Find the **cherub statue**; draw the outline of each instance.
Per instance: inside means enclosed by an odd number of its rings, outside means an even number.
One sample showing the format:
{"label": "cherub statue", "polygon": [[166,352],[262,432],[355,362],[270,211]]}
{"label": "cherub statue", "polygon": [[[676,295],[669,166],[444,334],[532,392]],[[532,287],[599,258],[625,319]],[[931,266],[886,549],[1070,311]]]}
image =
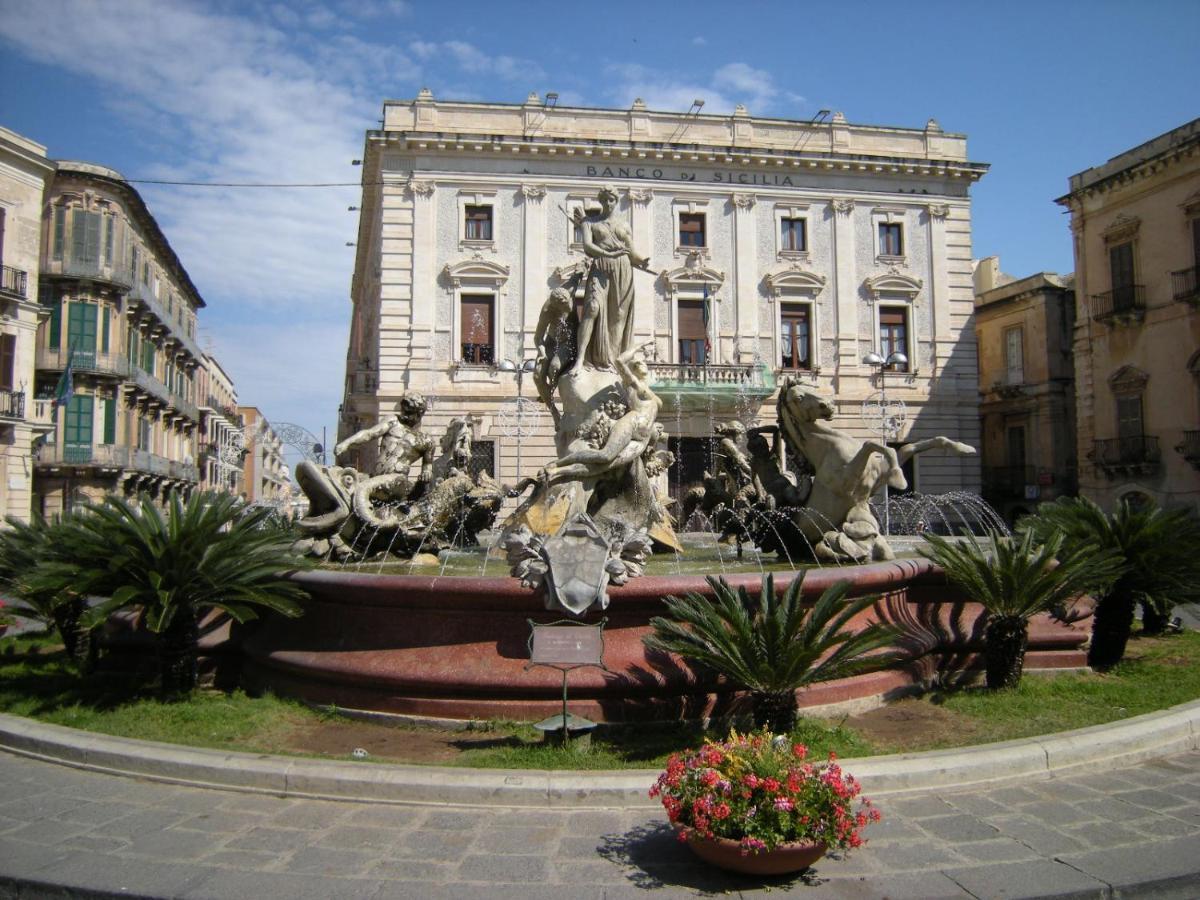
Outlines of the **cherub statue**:
{"label": "cherub statue", "polygon": [[532,377],[539,397],[549,409],[557,429],[562,414],[553,401],[553,393],[562,372],[570,367],[576,356],[575,342],[579,324],[575,311],[571,287],[577,282],[577,278],[553,290],[542,308],[534,335],[537,355]]}

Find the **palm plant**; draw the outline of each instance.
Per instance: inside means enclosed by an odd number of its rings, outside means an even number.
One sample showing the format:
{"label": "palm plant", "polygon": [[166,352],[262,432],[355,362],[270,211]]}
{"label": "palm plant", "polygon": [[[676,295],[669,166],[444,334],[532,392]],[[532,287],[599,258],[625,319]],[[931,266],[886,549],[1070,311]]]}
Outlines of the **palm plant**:
{"label": "palm plant", "polygon": [[671,618],[652,617],[653,633],[642,638],[648,648],[670,652],[713,671],[751,695],[755,727],[786,733],[794,729],[797,718],[796,690],[808,684],[842,678],[885,667],[895,660],[895,654],[876,653],[896,637],[893,628],[876,622],[854,630],[848,627],[851,620],[878,602],[875,596],[847,599],[851,583],[843,580],[825,590],[809,610],[802,601],[803,572],[777,598],[771,574],[767,575],[756,599],[743,586],[735,590],[722,578],[707,578],[715,597],[711,600],[699,594],[665,598]]}
{"label": "palm plant", "polygon": [[1076,548],[1064,551],[1062,539],[1057,534],[1040,544],[1028,530],[1017,540],[990,531],[990,549],[971,536],[966,540],[955,541],[929,533],[924,536],[929,545],[920,552],[945,570],[946,578],[987,610],[984,640],[986,682],[988,689],[1013,688],[1020,683],[1028,638],[1029,619],[1036,614],[1065,607],[1097,581],[1111,576],[1117,563],[1112,553]]}
{"label": "palm plant", "polygon": [[1087,498],[1073,498],[1041,506],[1036,515],[1023,520],[1020,526],[1040,539],[1061,533],[1065,547],[1082,547],[1095,552],[1109,549],[1121,560],[1115,575],[1100,587],[1093,617],[1092,638],[1088,661],[1093,668],[1105,670],[1122,660],[1132,629],[1136,605],[1140,602],[1154,612],[1165,618],[1174,604],[1200,599],[1200,521],[1188,511],[1136,506],[1120,500],[1111,516]]}
{"label": "palm plant", "polygon": [[173,493],[166,518],[145,496],[137,505],[114,495],[61,523],[55,534],[55,541],[26,580],[36,588],[47,591],[72,589],[80,595],[108,597],[85,613],[84,624],[93,628],[119,609],[134,608],[145,627],[157,636],[158,664],[164,696],[189,692],[197,682],[198,613],[204,608],[219,607],[240,623],[257,617],[257,606],[297,617],[304,592],[285,575],[307,565],[290,551],[291,538],[275,529],[262,527],[268,509],[246,509],[239,499],[219,492],[195,493],[185,502]]}
{"label": "palm plant", "polygon": [[68,655],[85,671],[94,662],[95,646],[89,631],[81,626],[81,619],[87,608],[86,598],[70,590],[40,590],[27,583],[27,576],[34,570],[47,549],[54,544],[56,526],[36,513],[28,523],[13,517],[6,518],[6,527],[0,530],[0,583],[18,602],[11,607],[13,612],[55,628],[58,632]]}

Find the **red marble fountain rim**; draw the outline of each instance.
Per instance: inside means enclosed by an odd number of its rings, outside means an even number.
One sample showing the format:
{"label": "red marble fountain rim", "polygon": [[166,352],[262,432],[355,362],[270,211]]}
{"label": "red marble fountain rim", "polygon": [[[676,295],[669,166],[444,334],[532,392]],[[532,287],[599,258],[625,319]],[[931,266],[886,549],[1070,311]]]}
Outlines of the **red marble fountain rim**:
{"label": "red marble fountain rim", "polygon": [[[532,592],[515,578],[506,576],[444,576],[377,574],[354,571],[311,570],[294,574],[293,578],[314,593],[326,596],[334,592],[348,591],[358,596],[400,594],[413,598],[446,596],[502,599],[530,598]],[[773,575],[776,592],[780,592],[797,577],[804,575],[804,595],[816,595],[839,581],[851,580],[853,594],[882,593],[904,589],[917,579],[942,583],[940,568],[924,558],[906,558],[859,565],[836,565],[766,573],[745,573],[723,576],[731,586],[757,590],[767,574]],[[609,594],[613,602],[626,601],[657,600],[668,594],[712,593],[703,575],[663,575],[634,578],[623,586],[609,586]]]}

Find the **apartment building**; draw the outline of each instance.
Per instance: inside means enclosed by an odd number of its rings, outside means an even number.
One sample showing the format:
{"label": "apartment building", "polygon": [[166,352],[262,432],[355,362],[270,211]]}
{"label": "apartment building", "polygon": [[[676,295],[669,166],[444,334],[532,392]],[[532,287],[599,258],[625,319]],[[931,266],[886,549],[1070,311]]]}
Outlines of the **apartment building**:
{"label": "apartment building", "polygon": [[201,489],[219,490],[239,497],[244,491],[243,452],[245,448],[241,417],[238,411],[238,400],[233,381],[211,354],[205,352],[202,365],[197,369],[197,397],[200,414],[199,476]]}
{"label": "apartment building", "polygon": [[1074,368],[1072,353],[1075,319],[1074,276],[1044,272],[1018,279],[1000,272],[997,256],[980,260],[975,273],[976,298],[975,331],[979,354],[979,378],[983,496],[1010,524],[1042,503],[1076,493],[1076,459]]}
{"label": "apartment building", "polygon": [[283,442],[257,407],[240,406],[237,413],[242,419],[247,451],[243,464],[243,492],[248,503],[272,505],[285,514],[290,514],[292,506],[292,488],[290,471],[284,456]]}
{"label": "apartment building", "polygon": [[43,210],[38,298],[43,314],[37,337],[36,396],[53,402],[54,431],[37,445],[34,458],[34,507],[47,516],[113,492],[131,495],[142,491],[161,501],[173,490],[189,493],[200,481],[196,461],[200,419],[195,378],[204,356],[196,341],[197,312],[206,305],[138,192],[117,171],[87,162],[59,161]]}
{"label": "apartment building", "polygon": [[[918,129],[850,124],[840,112],[801,121],[756,118],[740,107],[731,115],[651,111],[640,100],[625,110],[562,107],[533,95],[522,105],[439,101],[424,90],[415,100],[384,102],[382,127],[366,134],[351,327],[339,439],[393,412],[403,390],[418,389],[431,400],[424,427],[437,436],[455,415],[477,414],[476,464],[508,482],[534,471],[554,456],[552,424],[524,378],[537,351],[533,335],[549,290],[569,283],[587,267],[576,215],[594,201],[601,186],[615,184],[620,197],[616,215],[629,223],[635,248],[649,258],[653,274],[635,271],[634,337],[651,345],[651,366],[677,462],[665,478],[675,494],[710,468],[712,423],[736,417],[750,424],[773,422],[775,390],[781,377],[796,377],[838,399],[836,424],[866,438],[886,430],[876,411],[881,391],[903,420],[887,437],[896,443],[944,433],[975,445],[979,437],[969,188],[988,167],[968,160],[965,136],[944,131],[933,119]],[[980,488],[979,460],[931,453],[918,458],[911,480],[927,493]],[[360,467],[372,464],[368,450],[357,456]],[[875,353],[884,365],[864,361]]]}
{"label": "apartment building", "polygon": [[1200,290],[1197,275],[1200,264],[1200,119],[1196,119],[1069,178],[1069,192],[1056,201],[1070,211],[1075,260],[1077,309],[1074,345],[1080,492],[1109,509],[1122,497],[1169,506],[1200,506]]}
{"label": "apartment building", "polygon": [[35,439],[50,429],[50,405],[35,401],[35,345],[41,308],[37,302],[43,201],[54,172],[54,164],[46,157],[46,147],[0,126],[0,523],[8,516],[27,522],[31,515],[33,490],[32,446]]}

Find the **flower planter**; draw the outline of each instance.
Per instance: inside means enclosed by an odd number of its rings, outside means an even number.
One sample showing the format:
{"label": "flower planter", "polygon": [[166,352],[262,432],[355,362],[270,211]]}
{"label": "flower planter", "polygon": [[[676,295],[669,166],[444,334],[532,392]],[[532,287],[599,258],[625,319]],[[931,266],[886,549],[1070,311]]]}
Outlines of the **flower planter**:
{"label": "flower planter", "polygon": [[795,873],[810,867],[824,855],[827,849],[824,843],[786,843],[778,845],[775,849],[744,853],[739,842],[731,839],[715,837],[706,839],[693,834],[687,838],[687,844],[694,853],[706,862],[726,870],[753,875],[779,875]]}

